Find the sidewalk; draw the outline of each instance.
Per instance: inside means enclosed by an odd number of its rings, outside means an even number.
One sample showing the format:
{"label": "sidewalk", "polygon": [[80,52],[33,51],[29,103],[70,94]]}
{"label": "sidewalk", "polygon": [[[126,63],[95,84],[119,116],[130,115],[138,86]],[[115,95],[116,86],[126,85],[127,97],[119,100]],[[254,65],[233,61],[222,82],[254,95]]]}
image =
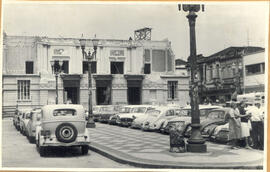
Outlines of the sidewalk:
{"label": "sidewalk", "polygon": [[89,129],[92,142],[91,143],[90,149],[104,155],[109,158],[121,163],[126,163],[137,167],[146,168],[183,168],[216,169],[263,169],[263,151],[257,150],[240,149],[234,150],[229,149],[229,146],[225,145],[206,142],[207,146],[207,153],[173,153],[169,152],[169,136],[158,133],[150,132],[144,132],[137,130],[104,124],[97,123],[96,128]]}

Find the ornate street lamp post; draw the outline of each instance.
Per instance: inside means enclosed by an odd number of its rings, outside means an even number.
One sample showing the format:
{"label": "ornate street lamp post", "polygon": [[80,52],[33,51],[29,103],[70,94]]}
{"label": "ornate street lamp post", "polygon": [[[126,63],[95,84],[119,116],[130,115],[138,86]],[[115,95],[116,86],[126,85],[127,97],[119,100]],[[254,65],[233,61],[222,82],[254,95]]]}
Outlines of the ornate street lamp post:
{"label": "ornate street lamp post", "polygon": [[[205,141],[201,135],[200,128],[201,127],[200,122],[199,104],[198,89],[198,78],[196,78],[199,74],[199,70],[197,66],[196,47],[195,26],[196,19],[197,15],[194,13],[200,11],[200,10],[202,6],[202,11],[204,11],[204,5],[197,5],[193,4],[187,5],[189,4],[183,4],[182,7],[185,12],[189,11],[189,13],[186,17],[188,18],[190,29],[190,55],[188,58],[188,63],[190,70],[190,89],[189,96],[190,94],[191,116],[191,125],[192,129],[190,138],[188,139],[187,150],[189,152],[206,152],[207,148],[206,149]],[[179,3],[178,8],[179,6],[179,11],[181,10],[181,6]]]}
{"label": "ornate street lamp post", "polygon": [[82,38],[80,41],[82,51],[83,59],[85,59],[85,57],[88,61],[88,94],[89,92],[88,101],[88,117],[87,127],[90,128],[95,128],[95,123],[93,119],[92,101],[92,88],[91,67],[91,63],[92,59],[96,59],[96,52],[98,43],[98,39],[94,39],[92,40],[94,51],[91,53],[89,49],[88,54],[85,50],[86,43],[86,39]]}
{"label": "ornate street lamp post", "polygon": [[55,74],[56,82],[56,98],[55,103],[58,104],[58,77],[62,70],[63,61],[59,60],[54,60],[50,61],[50,63],[52,68],[52,72]]}

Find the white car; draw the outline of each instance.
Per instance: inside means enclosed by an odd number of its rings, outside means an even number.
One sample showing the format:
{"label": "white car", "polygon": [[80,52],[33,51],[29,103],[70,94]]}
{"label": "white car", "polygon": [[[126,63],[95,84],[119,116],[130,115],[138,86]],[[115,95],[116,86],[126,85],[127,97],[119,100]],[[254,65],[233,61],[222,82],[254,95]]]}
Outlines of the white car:
{"label": "white car", "polygon": [[131,111],[128,113],[126,113],[118,114],[116,123],[121,126],[130,127],[133,121],[133,120],[142,116],[146,116],[146,112],[155,108],[155,106],[151,105],[131,105]]}
{"label": "white car", "polygon": [[146,119],[143,124],[142,129],[142,130],[146,131],[147,130],[155,131],[159,131],[162,126],[163,126],[165,121],[171,119],[175,117],[177,113],[176,112],[181,110],[179,106],[179,108],[177,107],[164,106],[162,107],[157,107],[156,109],[148,111],[147,113],[148,115]]}
{"label": "white car", "polygon": [[46,105],[42,107],[41,116],[41,124],[37,126],[36,131],[36,145],[39,151],[40,156],[45,156],[47,147],[58,146],[67,147],[74,146],[81,147],[81,152],[83,155],[88,153],[89,146],[90,142],[90,139],[88,131],[86,127],[85,112],[82,105],[59,104],[57,105]]}

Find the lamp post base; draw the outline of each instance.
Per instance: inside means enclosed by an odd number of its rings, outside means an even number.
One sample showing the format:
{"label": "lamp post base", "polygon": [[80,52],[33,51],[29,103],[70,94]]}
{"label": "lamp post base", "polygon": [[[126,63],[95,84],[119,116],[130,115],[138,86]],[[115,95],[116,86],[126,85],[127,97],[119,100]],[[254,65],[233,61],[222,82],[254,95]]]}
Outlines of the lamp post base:
{"label": "lamp post base", "polygon": [[207,151],[207,147],[205,143],[205,141],[202,136],[201,133],[200,129],[201,125],[196,123],[195,124],[191,124],[192,130],[191,136],[188,140],[187,149],[188,152],[195,152],[202,153]]}
{"label": "lamp post base", "polygon": [[205,153],[207,150],[207,148],[205,144],[194,144],[188,143],[187,146],[187,152],[203,153]]}
{"label": "lamp post base", "polygon": [[86,128],[95,128],[96,126],[94,121],[91,117],[87,122]]}

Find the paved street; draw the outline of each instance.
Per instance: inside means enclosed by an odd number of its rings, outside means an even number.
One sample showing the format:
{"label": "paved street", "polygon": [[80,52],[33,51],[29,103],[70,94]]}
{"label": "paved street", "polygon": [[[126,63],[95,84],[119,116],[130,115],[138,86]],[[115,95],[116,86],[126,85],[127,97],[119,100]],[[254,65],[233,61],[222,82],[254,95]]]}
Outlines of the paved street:
{"label": "paved street", "polygon": [[89,154],[84,156],[81,155],[79,150],[75,148],[69,149],[65,149],[67,150],[57,148],[53,149],[50,149],[50,151],[46,157],[40,157],[38,152],[37,152],[35,144],[30,144],[25,136],[21,135],[14,127],[12,123],[12,120],[4,119],[2,125],[3,123],[2,144],[2,167],[35,167],[39,168],[43,167],[48,168],[135,168],[128,165],[118,163],[96,153],[89,150]]}
{"label": "paved street", "polygon": [[133,166],[147,168],[228,168],[261,169],[263,164],[263,151],[242,149],[236,150],[228,149],[227,145],[218,144],[207,142],[207,153],[173,153],[169,152],[169,136],[153,132],[145,132],[138,130],[98,123],[96,123],[96,128],[89,129],[91,137],[91,150],[88,155],[82,156],[77,148],[67,149],[62,149],[58,148],[50,149],[46,157],[40,157],[36,149],[35,144],[30,144],[27,139],[16,130],[12,124],[12,120],[3,120],[3,134],[2,157],[3,167],[30,167],[63,168],[135,168]]}
{"label": "paved street", "polygon": [[138,130],[98,123],[96,123],[96,128],[90,129],[89,128],[92,140],[92,149],[105,155],[121,162],[127,162],[130,164],[141,167],[164,168],[241,168],[239,169],[246,168],[262,168],[263,160],[263,151],[257,150],[250,150],[242,148],[237,150],[232,150],[226,145],[207,142],[207,153],[173,153],[169,152],[169,136],[153,132],[145,132]]}

